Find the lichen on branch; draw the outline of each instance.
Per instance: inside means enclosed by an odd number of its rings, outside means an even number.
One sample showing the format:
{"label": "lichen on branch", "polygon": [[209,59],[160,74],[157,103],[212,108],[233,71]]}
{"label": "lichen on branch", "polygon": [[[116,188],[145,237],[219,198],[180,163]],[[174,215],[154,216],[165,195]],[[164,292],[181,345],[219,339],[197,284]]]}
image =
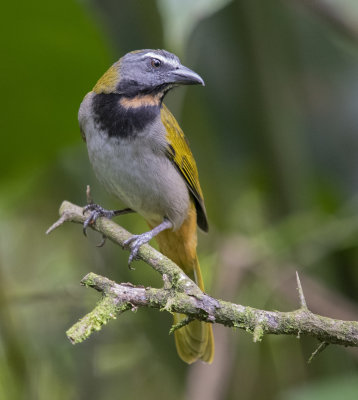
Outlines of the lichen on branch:
{"label": "lichen on branch", "polygon": [[[261,341],[265,334],[288,335],[300,336],[305,335],[317,338],[322,344],[312,356],[319,353],[330,344],[358,347],[358,321],[343,321],[325,317],[312,313],[307,306],[302,287],[298,277],[297,281],[300,304],[300,309],[290,312],[268,311],[232,303],[214,298],[203,292],[199,288],[176,264],[159,252],[148,245],[142,245],[137,256],[162,275],[164,286],[160,289],[139,287],[126,283],[118,284],[104,277],[91,273],[87,274],[81,281],[83,285],[93,288],[102,293],[102,298],[94,309],[80,320],[67,331],[67,335],[73,344],[78,343],[88,338],[94,331],[98,331],[111,319],[128,310],[135,310],[139,307],[153,308],[186,314],[188,322],[195,319],[242,329],[252,333],[254,342]],[[124,247],[124,242],[132,235],[113,221],[100,217],[91,227],[112,241]],[[83,224],[86,218],[83,214],[82,208],[64,200],[60,208],[60,219],[51,226],[47,232],[51,232],[65,222],[74,222]],[[173,326],[172,331],[181,328]]]}

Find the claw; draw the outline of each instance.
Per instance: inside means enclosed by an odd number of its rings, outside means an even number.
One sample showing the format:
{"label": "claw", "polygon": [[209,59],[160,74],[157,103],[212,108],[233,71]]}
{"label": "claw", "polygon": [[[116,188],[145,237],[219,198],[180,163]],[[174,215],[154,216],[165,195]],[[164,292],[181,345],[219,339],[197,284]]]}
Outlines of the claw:
{"label": "claw", "polygon": [[[98,205],[94,203],[91,203],[83,207],[83,214],[84,214],[89,211],[91,212],[89,216],[85,221],[83,225],[83,232],[85,236],[87,236],[87,232],[86,231],[89,225],[93,225],[99,217],[105,217],[111,219],[114,215],[115,217],[115,212],[110,210],[107,210]],[[101,247],[104,243],[102,245],[102,240],[101,245]]]}
{"label": "claw", "polygon": [[[89,225],[93,225],[99,217],[104,217],[110,219],[111,219],[116,216],[122,215],[135,212],[132,209],[128,208],[123,209],[119,210],[107,210],[97,204],[93,203],[90,203],[83,207],[83,213],[84,215],[87,211],[91,211],[91,214],[89,216],[85,221],[83,225],[83,232],[86,237],[87,235],[86,230]],[[98,247],[102,247],[104,243],[102,239],[101,246]]]}
{"label": "claw", "polygon": [[128,261],[128,266],[131,270],[131,264],[134,260],[138,258],[138,254],[140,247],[144,244],[148,243],[153,237],[153,235],[151,231],[144,233],[140,235],[134,235],[125,241],[124,244],[125,247],[130,247],[131,250],[130,255]]}
{"label": "claw", "polygon": [[131,267],[131,264],[135,258],[137,258],[139,247],[136,246],[134,242],[135,242],[140,235],[134,235],[128,239],[124,242],[124,246],[126,247],[130,247],[131,251],[130,250],[130,255],[128,261],[128,268],[132,270],[135,268]]}
{"label": "claw", "polygon": [[86,231],[88,226],[94,223],[94,221],[99,217],[95,215],[96,213],[95,211],[90,214],[90,215],[85,221],[83,225],[83,233],[86,237],[87,236],[87,232]]}
{"label": "claw", "polygon": [[128,261],[128,266],[131,270],[131,264],[134,259],[138,258],[138,254],[139,250],[142,245],[147,243],[162,231],[173,227],[173,224],[169,220],[165,218],[162,223],[157,226],[150,231],[144,233],[139,235],[134,235],[132,236],[124,242],[124,247],[130,247],[131,251]]}
{"label": "claw", "polygon": [[87,211],[91,209],[94,203],[91,203],[87,204],[87,205],[83,207],[82,214],[84,215]]}
{"label": "claw", "polygon": [[83,232],[85,236],[87,236],[87,232],[86,231],[89,225],[93,225],[98,218],[98,217],[102,216],[100,215],[102,214],[97,211],[92,211],[92,212],[88,218],[85,221],[83,225]]}

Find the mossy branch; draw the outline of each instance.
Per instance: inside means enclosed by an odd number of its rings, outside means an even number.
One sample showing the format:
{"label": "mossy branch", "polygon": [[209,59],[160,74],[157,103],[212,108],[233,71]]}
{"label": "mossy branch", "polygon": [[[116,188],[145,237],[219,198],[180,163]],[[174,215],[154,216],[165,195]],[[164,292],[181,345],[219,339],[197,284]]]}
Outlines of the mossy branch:
{"label": "mossy branch", "polygon": [[[96,307],[67,331],[67,335],[72,343],[79,343],[86,339],[92,332],[100,330],[102,326],[122,312],[140,307],[154,308],[186,314],[189,321],[195,319],[243,329],[253,334],[254,341],[260,341],[265,334],[288,335],[305,335],[314,337],[325,344],[320,351],[329,344],[335,344],[358,347],[358,322],[337,320],[312,313],[307,307],[302,288],[298,278],[299,297],[301,308],[291,312],[266,311],[236,304],[213,298],[200,290],[194,282],[190,280],[176,264],[148,245],[143,245],[137,256],[162,275],[164,283],[163,289],[146,288],[126,284],[118,284],[104,277],[90,273],[83,278],[81,283],[86,286],[94,288],[102,293],[102,298]],[[129,238],[131,234],[115,223],[105,218],[101,218],[91,227],[123,247],[125,240]],[[85,219],[81,207],[64,201],[60,208],[60,219],[46,232],[49,233],[66,221],[71,222],[83,223]],[[173,331],[181,327],[174,327]]]}

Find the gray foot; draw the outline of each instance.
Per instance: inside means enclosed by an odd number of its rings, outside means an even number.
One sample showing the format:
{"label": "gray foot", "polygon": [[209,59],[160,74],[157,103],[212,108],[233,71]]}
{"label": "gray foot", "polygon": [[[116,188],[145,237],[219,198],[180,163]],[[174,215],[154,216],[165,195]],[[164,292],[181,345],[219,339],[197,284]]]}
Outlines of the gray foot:
{"label": "gray foot", "polygon": [[173,224],[169,220],[165,218],[162,223],[157,226],[150,231],[144,233],[139,235],[134,235],[125,241],[124,244],[125,247],[130,247],[131,251],[128,261],[128,265],[131,270],[131,265],[132,261],[137,258],[140,247],[144,244],[148,243],[152,239],[159,233],[162,231],[173,227]]}
{"label": "gray foot", "polygon": [[110,219],[111,219],[116,216],[134,212],[131,208],[127,208],[120,210],[107,210],[97,204],[92,203],[87,205],[83,208],[83,214],[87,213],[85,212],[90,212],[90,214],[83,224],[83,232],[85,236],[87,236],[87,232],[86,231],[88,226],[94,224],[98,218],[103,217]]}

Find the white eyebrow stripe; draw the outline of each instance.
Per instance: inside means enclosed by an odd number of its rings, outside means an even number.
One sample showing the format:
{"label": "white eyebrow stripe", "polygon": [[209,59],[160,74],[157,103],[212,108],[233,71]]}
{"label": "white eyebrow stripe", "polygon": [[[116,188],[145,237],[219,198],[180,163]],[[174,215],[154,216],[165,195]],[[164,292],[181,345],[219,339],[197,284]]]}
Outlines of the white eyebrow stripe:
{"label": "white eyebrow stripe", "polygon": [[149,52],[145,54],[144,57],[150,57],[155,58],[163,62],[164,63],[168,63],[174,66],[177,66],[178,64],[178,62],[176,60],[167,58],[158,54],[151,52]]}

